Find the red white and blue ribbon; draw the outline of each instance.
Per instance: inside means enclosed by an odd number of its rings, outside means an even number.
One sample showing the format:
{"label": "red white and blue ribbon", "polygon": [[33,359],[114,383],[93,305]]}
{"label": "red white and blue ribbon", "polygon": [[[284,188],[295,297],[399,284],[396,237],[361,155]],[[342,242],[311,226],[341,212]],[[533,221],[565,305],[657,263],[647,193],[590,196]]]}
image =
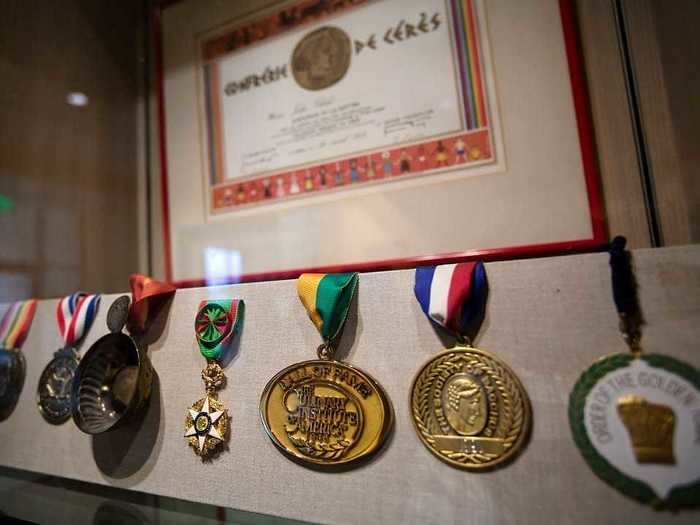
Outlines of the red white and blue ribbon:
{"label": "red white and blue ribbon", "polygon": [[89,295],[82,292],[77,292],[60,300],[57,306],[56,314],[59,331],[67,347],[72,347],[82,338],[90,327],[96,315],[101,296],[98,294]]}
{"label": "red white and blue ribbon", "polygon": [[485,302],[488,288],[485,269],[482,261],[416,268],[415,280],[415,295],[423,311],[430,320],[451,332],[457,335],[463,335],[467,327],[481,311]]}

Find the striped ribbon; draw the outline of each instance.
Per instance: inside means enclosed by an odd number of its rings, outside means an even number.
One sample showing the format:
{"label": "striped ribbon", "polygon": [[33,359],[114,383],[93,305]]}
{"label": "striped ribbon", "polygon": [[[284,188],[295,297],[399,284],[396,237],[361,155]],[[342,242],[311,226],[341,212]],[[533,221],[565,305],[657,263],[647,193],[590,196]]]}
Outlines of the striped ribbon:
{"label": "striped ribbon", "polygon": [[483,262],[474,262],[417,268],[415,276],[415,295],[423,311],[430,320],[456,335],[463,335],[470,322],[479,314],[485,302],[488,288],[485,269]]}
{"label": "striped ribbon", "polygon": [[73,347],[85,334],[89,329],[96,315],[101,296],[98,294],[89,295],[82,292],[77,292],[60,300],[57,306],[56,315],[59,331],[67,347]]}
{"label": "striped ribbon", "polygon": [[37,301],[32,299],[13,303],[5,314],[0,324],[0,349],[7,350],[12,350],[21,348],[27,336],[35,313]]}
{"label": "striped ribbon", "polygon": [[200,302],[195,322],[195,333],[201,354],[208,360],[213,359],[220,360],[228,348],[233,338],[240,330],[243,321],[245,305],[243,300],[235,299],[228,299],[224,300],[205,300]]}
{"label": "striped ribbon", "polygon": [[358,273],[339,273],[337,274],[302,274],[297,281],[298,294],[312,321],[325,341],[333,341],[339,334],[346,320],[350,304],[357,288],[359,277]]}

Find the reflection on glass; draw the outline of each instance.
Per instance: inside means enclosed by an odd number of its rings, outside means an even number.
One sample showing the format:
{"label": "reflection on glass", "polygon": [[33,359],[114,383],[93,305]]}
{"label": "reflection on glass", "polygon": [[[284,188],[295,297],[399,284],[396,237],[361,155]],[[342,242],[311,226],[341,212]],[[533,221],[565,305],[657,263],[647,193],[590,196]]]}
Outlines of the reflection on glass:
{"label": "reflection on glass", "polygon": [[242,271],[242,261],[240,252],[216,247],[207,247],[204,252],[204,261],[205,279],[207,285],[227,284],[239,282]]}
{"label": "reflection on glass", "polygon": [[69,105],[73,106],[82,107],[87,105],[89,101],[88,97],[84,93],[78,92],[72,92],[67,94],[66,100]]}

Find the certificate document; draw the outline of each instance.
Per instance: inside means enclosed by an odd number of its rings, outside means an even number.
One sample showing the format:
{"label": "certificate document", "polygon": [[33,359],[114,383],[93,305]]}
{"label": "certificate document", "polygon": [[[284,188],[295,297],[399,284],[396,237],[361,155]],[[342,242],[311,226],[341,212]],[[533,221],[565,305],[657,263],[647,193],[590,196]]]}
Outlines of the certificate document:
{"label": "certificate document", "polygon": [[351,191],[356,187],[482,165],[494,161],[493,104],[489,104],[484,78],[484,39],[473,0],[307,0],[200,38],[202,127],[205,147],[204,167],[210,213],[219,213],[329,192]]}

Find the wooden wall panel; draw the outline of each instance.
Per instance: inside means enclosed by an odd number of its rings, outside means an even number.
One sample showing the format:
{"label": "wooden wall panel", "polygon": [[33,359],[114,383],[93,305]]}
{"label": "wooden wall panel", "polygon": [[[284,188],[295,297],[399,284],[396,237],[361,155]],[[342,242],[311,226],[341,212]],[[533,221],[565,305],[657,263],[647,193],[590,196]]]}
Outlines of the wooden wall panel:
{"label": "wooden wall panel", "polygon": [[[125,288],[129,272],[138,270],[137,181],[137,99],[140,88],[138,77],[142,4],[135,0],[107,3],[78,0],[47,2],[39,0],[2,0],[0,10],[0,193],[14,202],[14,209],[0,213],[0,234],[3,240],[0,258],[0,301],[34,296],[47,297],[68,294],[78,288],[108,292]],[[86,107],[69,106],[66,102],[68,92],[81,91],[90,98]],[[22,276],[23,287],[5,287],[2,282],[15,282]]]}
{"label": "wooden wall panel", "polygon": [[624,234],[632,247],[650,247],[650,240],[640,178],[631,119],[617,37],[612,0],[583,0],[576,3],[591,105],[591,109],[598,152],[600,173],[609,231],[611,235]]}
{"label": "wooden wall panel", "polygon": [[638,88],[641,115],[650,162],[664,246],[700,242],[700,184],[696,175],[700,156],[700,150],[697,146],[700,138],[700,105],[696,102],[700,91],[700,75],[697,68],[700,61],[700,47],[697,43],[697,23],[700,18],[700,3],[695,0],[625,0],[623,5],[627,22],[632,61]]}

